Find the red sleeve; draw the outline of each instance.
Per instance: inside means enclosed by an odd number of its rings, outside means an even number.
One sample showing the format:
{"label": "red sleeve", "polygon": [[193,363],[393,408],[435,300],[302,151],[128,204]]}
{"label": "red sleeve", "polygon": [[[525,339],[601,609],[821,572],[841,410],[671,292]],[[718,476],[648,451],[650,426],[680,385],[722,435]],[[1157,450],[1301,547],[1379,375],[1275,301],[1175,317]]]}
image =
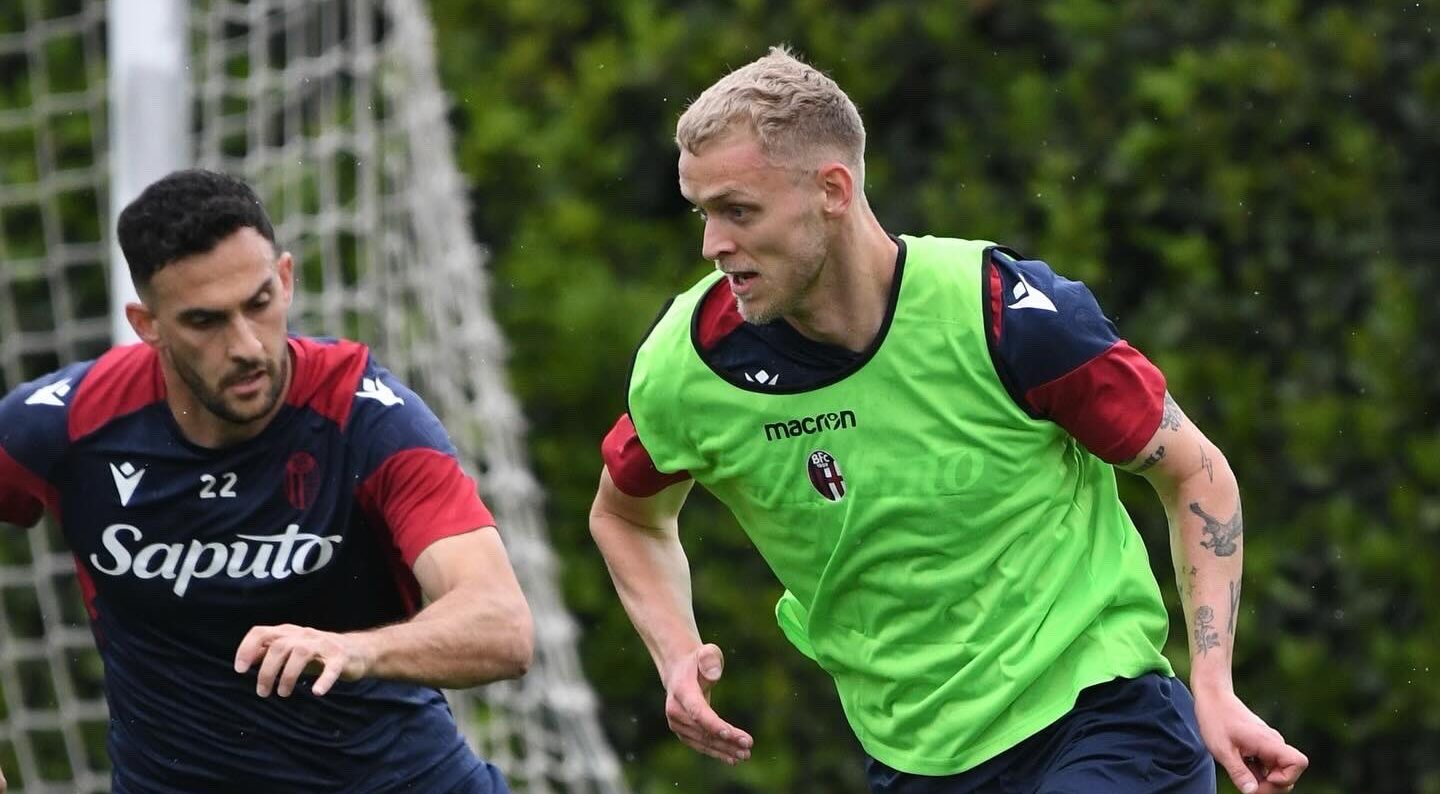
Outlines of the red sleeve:
{"label": "red sleeve", "polygon": [[47,499],[52,496],[46,483],[21,465],[0,447],[0,523],[9,523],[24,527],[33,526],[43,516]]}
{"label": "red sleeve", "polygon": [[645,497],[652,496],[671,485],[690,479],[689,473],[683,470],[672,474],[657,471],[652,459],[641,443],[631,419],[627,413],[622,414],[602,442],[601,449],[603,459],[612,479],[621,492],[634,497]]}
{"label": "red sleeve", "polygon": [[1037,410],[1064,428],[1100,459],[1113,463],[1122,463],[1133,459],[1158,430],[1163,410],[1166,382],[1161,371],[1140,352],[1121,340],[1075,369],[1056,379],[1027,391],[1026,398]]}
{"label": "red sleeve", "polygon": [[454,458],[442,452],[426,448],[413,448],[394,454],[378,467],[362,484],[359,491],[360,503],[367,513],[380,520],[389,531],[406,564],[412,567],[419,556],[433,541],[495,524],[493,517],[478,495],[474,481],[465,473]]}

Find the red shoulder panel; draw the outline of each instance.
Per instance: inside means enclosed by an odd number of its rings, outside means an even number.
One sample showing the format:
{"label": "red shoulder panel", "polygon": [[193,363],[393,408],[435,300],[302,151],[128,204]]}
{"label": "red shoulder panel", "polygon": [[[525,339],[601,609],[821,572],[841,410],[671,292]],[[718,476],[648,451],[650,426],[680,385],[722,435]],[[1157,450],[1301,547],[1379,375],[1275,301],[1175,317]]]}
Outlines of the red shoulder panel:
{"label": "red shoulder panel", "polygon": [[357,342],[342,339],[329,344],[303,337],[290,337],[289,343],[294,359],[293,379],[286,402],[296,406],[307,406],[344,428],[368,360],[368,347]]}
{"label": "red shoulder panel", "polygon": [[429,449],[415,448],[398,452],[383,463],[360,486],[357,492],[359,504],[378,524],[389,529],[392,542],[408,567],[412,568],[420,555],[431,543],[445,537],[495,525],[493,516],[478,495],[475,482],[465,473],[455,459],[444,453]]}
{"label": "red shoulder panel", "polygon": [[68,414],[68,435],[72,442],[91,434],[115,419],[127,415],[164,399],[166,391],[157,352],[143,343],[112,348],[99,358],[78,386]]}

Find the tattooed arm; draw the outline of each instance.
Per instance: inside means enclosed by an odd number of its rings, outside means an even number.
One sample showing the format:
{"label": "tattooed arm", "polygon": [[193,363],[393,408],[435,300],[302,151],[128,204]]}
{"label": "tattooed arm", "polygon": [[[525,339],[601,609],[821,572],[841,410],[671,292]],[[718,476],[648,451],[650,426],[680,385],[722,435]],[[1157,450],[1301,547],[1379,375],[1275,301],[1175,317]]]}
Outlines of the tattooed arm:
{"label": "tattooed arm", "polygon": [[1191,652],[1191,682],[1199,725],[1206,744],[1242,792],[1289,792],[1309,761],[1245,706],[1234,694],[1231,670],[1233,643],[1238,616],[1243,552],[1243,525],[1237,482],[1223,455],[1186,417],[1167,392],[1160,427],[1139,454],[1122,468],[1147,478],[1160,496],[1169,518],[1172,557],[1185,616]]}

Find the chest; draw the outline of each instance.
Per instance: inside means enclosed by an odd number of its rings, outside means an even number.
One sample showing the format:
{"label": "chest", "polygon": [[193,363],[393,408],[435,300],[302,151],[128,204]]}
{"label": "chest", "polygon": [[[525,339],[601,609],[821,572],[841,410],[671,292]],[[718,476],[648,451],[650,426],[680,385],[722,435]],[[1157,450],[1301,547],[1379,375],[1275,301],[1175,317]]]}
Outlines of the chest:
{"label": "chest", "polygon": [[67,542],[103,597],[182,606],[223,606],[266,599],[270,593],[291,595],[334,573],[352,553],[357,515],[354,468],[342,435],[296,422],[256,443],[225,453],[198,450],[153,432],[150,439],[137,438],[135,429],[97,437],[73,450],[61,488],[62,524]]}

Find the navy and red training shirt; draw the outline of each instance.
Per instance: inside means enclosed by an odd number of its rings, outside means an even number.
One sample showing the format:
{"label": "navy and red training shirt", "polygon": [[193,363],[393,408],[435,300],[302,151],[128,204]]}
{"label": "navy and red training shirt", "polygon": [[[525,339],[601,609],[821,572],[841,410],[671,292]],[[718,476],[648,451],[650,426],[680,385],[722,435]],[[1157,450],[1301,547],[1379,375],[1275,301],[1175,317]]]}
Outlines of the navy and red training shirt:
{"label": "navy and red training shirt", "polygon": [[[1144,447],[1159,426],[1166,389],[1163,374],[1142,354],[1122,339],[1085,284],[1059,276],[1043,261],[1023,259],[1004,248],[990,248],[980,284],[989,349],[997,374],[1013,400],[1030,416],[1056,421],[1099,458],[1114,463],[1129,461]],[[807,339],[781,318],[760,326],[743,322],[726,282],[720,280],[703,299],[697,324],[697,338],[707,361],[739,385],[760,392],[776,389],[794,390],[838,380],[863,361],[866,355]],[[628,413],[620,417],[602,442],[602,457],[617,488],[633,497],[649,496],[690,477],[687,472],[659,473],[640,441]],[[892,291],[898,292],[904,275],[905,241],[893,237],[899,247]]]}
{"label": "navy and red training shirt", "polygon": [[373,679],[338,683],[322,698],[309,693],[309,676],[290,698],[256,696],[255,673],[236,675],[232,659],[243,636],[252,626],[290,623],[336,632],[370,628],[404,620],[418,610],[421,590],[410,568],[430,542],[494,524],[438,420],[416,395],[374,362],[363,344],[291,337],[293,378],[283,407],[258,437],[217,451],[187,442],[168,409],[158,355],[145,345],[116,348],[95,361],[76,364],[18,388],[0,402],[0,521],[30,526],[47,510],[58,520],[72,552],[104,665],[111,726],[108,739],[116,792],[293,791],[445,790],[479,764],[460,736],[441,692],[431,687]]}

